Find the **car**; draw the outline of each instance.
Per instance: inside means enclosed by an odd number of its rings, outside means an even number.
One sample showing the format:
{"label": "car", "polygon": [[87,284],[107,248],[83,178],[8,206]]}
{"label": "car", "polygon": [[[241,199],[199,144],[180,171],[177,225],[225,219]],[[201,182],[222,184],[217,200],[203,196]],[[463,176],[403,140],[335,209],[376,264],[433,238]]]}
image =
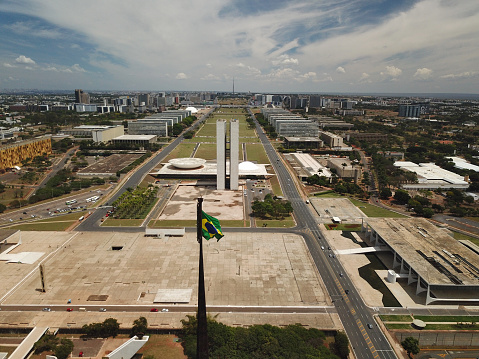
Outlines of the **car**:
{"label": "car", "polygon": [[347,288],[345,291],[346,294],[349,294],[349,290]]}
{"label": "car", "polygon": [[368,328],[371,329],[373,328],[372,324],[368,323],[367,324]]}
{"label": "car", "polygon": [[100,308],[99,311],[102,312],[106,312],[107,311],[106,308]]}
{"label": "car", "polygon": [[328,250],[331,250],[331,248],[332,247],[328,246]]}
{"label": "car", "polygon": [[158,312],[158,309],[156,308],[152,308],[151,307],[150,312]]}
{"label": "car", "polygon": [[67,312],[71,312],[74,310],[71,308],[67,308],[66,310]]}
{"label": "car", "polygon": [[325,249],[324,246],[321,246],[321,249],[324,250]]}
{"label": "car", "polygon": [[164,308],[160,311],[163,312],[168,312],[169,310],[165,308]]}
{"label": "car", "polygon": [[343,277],[343,273],[340,273],[340,277]]}
{"label": "car", "polygon": [[50,308],[46,307],[41,310],[45,312],[49,312],[52,310]]}
{"label": "car", "polygon": [[26,210],[25,212],[24,210],[23,214],[27,214]]}

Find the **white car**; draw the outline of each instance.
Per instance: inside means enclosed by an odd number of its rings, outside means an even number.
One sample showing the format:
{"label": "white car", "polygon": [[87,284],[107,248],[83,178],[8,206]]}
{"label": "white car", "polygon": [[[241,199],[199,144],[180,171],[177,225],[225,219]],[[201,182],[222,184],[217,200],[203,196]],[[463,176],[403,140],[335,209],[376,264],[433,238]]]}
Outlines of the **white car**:
{"label": "white car", "polygon": [[164,308],[160,311],[163,312],[168,312],[169,310],[165,308]]}

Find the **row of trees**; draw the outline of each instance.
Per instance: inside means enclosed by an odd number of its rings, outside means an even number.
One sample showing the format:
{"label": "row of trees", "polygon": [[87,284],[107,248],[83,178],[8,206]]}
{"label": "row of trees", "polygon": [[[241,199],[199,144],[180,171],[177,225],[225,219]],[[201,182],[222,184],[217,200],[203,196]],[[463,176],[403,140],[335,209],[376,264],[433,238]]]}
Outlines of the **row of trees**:
{"label": "row of trees", "polygon": [[264,201],[254,200],[252,207],[252,214],[253,216],[265,219],[267,218],[282,219],[290,215],[293,211],[292,207],[291,202],[274,198],[270,193],[264,196]]}
{"label": "row of trees", "polygon": [[[325,345],[325,334],[318,329],[312,328],[307,329],[300,324],[292,325],[281,328],[270,325],[255,325],[248,328],[238,327],[230,327],[218,322],[214,318],[208,317],[207,322],[208,331],[209,357],[214,358],[262,359],[267,358],[287,359],[294,358],[319,358],[328,359],[347,358],[349,353],[349,342],[345,333],[338,333],[329,348]],[[195,316],[187,316],[187,320],[182,320],[183,330],[181,336],[185,355],[189,358],[196,358],[197,320]]]}
{"label": "row of trees", "polygon": [[156,195],[158,190],[155,186],[150,185],[146,188],[138,187],[136,189],[128,188],[112,205],[115,207],[114,218],[123,219],[136,219],[143,218],[148,212],[157,199]]}

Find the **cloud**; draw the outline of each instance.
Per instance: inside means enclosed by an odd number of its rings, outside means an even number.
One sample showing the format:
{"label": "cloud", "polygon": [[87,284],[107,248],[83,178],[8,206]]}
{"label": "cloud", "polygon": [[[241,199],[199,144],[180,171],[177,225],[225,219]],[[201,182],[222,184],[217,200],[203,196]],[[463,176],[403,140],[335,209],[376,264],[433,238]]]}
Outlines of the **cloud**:
{"label": "cloud", "polygon": [[473,78],[479,75],[479,72],[471,71],[468,71],[457,74],[449,74],[441,76],[440,77],[444,79],[456,79]]}
{"label": "cloud", "polygon": [[18,56],[15,61],[16,63],[25,64],[32,64],[32,65],[36,64],[34,60],[23,55]]}
{"label": "cloud", "polygon": [[371,82],[370,77],[371,76],[367,73],[363,72],[361,75],[360,79],[359,77],[359,82]]}
{"label": "cloud", "polygon": [[431,78],[432,76],[432,70],[427,68],[418,68],[413,76],[415,78],[421,80],[426,80]]}
{"label": "cloud", "polygon": [[179,80],[183,80],[188,78],[188,77],[185,73],[181,72],[177,74],[175,78]]}
{"label": "cloud", "polygon": [[281,65],[298,65],[299,63],[298,59],[287,56],[289,55],[281,55],[276,58],[277,59],[272,60],[272,64],[276,66]]}
{"label": "cloud", "polygon": [[75,64],[74,65],[73,64],[71,68],[73,71],[80,72],[86,72],[86,70],[82,68],[79,64]]}
{"label": "cloud", "polygon": [[336,72],[339,73],[344,73],[342,74],[346,73],[345,69],[343,67],[339,66],[336,68]]}
{"label": "cloud", "polygon": [[55,29],[50,29],[43,27],[39,26],[37,22],[27,22],[19,21],[12,24],[4,25],[5,28],[10,30],[15,33],[21,35],[26,35],[36,37],[53,39],[57,39],[62,37],[61,32]]}
{"label": "cloud", "polygon": [[209,74],[201,78],[201,80],[212,81],[210,80],[216,81],[221,79],[217,76],[212,74]]}
{"label": "cloud", "polygon": [[394,66],[386,66],[386,71],[379,73],[383,76],[389,78],[393,80],[397,79],[401,74],[402,72],[402,70]]}
{"label": "cloud", "polygon": [[17,66],[7,63],[2,64],[6,67],[10,68],[14,68]]}

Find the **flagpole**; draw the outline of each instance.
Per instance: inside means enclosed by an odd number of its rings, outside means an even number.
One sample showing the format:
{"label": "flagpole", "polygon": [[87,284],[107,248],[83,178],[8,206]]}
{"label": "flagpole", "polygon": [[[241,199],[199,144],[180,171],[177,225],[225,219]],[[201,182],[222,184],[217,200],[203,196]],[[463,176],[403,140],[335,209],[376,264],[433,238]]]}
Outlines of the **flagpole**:
{"label": "flagpole", "polygon": [[209,359],[208,346],[207,323],[204,275],[203,259],[202,238],[202,206],[203,198],[197,198],[198,201],[197,206],[197,239],[199,243],[199,269],[198,292],[197,333],[197,359]]}

